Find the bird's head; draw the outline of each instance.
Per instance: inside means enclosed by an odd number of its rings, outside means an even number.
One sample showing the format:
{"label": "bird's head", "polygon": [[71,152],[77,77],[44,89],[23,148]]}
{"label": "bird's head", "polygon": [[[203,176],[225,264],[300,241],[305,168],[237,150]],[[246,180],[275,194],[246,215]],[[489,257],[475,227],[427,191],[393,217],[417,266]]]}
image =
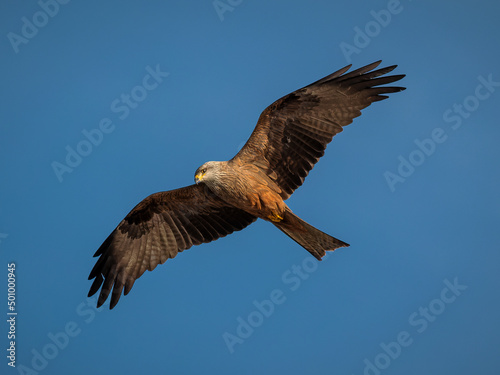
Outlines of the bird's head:
{"label": "bird's head", "polygon": [[216,162],[210,161],[211,162],[207,162],[201,166],[196,170],[194,178],[196,183],[197,184],[201,182],[206,182],[204,183],[210,182],[214,178],[217,173],[218,167],[218,163],[220,162]]}

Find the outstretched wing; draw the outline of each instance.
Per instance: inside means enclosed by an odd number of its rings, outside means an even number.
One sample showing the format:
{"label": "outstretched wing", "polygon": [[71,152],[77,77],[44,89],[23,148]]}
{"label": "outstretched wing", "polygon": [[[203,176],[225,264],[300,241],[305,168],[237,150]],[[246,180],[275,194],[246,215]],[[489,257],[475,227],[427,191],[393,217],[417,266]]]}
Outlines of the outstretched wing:
{"label": "outstretched wing", "polygon": [[351,65],[345,67],[303,88],[293,92],[276,101],[263,111],[253,132],[248,141],[232,160],[238,163],[249,163],[262,167],[270,177],[274,179],[282,191],[281,196],[286,199],[301,185],[311,169],[324,153],[327,145],[337,133],[342,132],[342,127],[350,124],[355,117],[361,115],[361,111],[373,102],[388,98],[385,94],[403,91],[403,87],[380,86],[400,80],[404,75],[381,76],[392,71],[397,65],[375,70],[381,60],[346,74]]}
{"label": "outstretched wing", "polygon": [[95,278],[89,292],[89,297],[93,295],[102,287],[97,306],[101,306],[111,293],[110,309],[117,304],[123,289],[125,295],[129,293],[135,281],[147,270],[151,271],[159,264],[163,264],[167,259],[175,257],[178,253],[195,245],[210,242],[244,228],[256,220],[254,216],[227,204],[215,195],[203,183],[169,191],[152,194],[137,205],[107,238],[94,255],[99,257],[89,276],[89,280]]}

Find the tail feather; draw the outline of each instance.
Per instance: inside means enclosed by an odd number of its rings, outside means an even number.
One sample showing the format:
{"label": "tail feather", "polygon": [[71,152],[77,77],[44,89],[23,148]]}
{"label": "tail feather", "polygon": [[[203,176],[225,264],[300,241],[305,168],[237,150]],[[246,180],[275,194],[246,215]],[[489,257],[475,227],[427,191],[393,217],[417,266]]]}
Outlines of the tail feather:
{"label": "tail feather", "polygon": [[274,225],[292,239],[312,254],[316,259],[320,260],[326,253],[326,251],[332,251],[340,247],[348,247],[348,244],[325,233],[317,229],[301,219],[293,213],[287,207],[283,220],[277,222],[273,222]]}

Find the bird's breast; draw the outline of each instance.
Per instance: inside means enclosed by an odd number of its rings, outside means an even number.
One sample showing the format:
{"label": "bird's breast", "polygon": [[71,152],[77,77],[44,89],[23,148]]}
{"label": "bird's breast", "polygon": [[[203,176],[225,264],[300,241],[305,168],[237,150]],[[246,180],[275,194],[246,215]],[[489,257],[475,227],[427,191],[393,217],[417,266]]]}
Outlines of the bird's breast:
{"label": "bird's breast", "polygon": [[219,197],[232,205],[241,209],[253,215],[267,220],[278,221],[282,219],[286,206],[279,193],[281,191],[268,176],[259,170],[254,168],[242,168],[234,171],[235,173],[231,176],[226,176],[218,181],[218,185],[214,191]]}

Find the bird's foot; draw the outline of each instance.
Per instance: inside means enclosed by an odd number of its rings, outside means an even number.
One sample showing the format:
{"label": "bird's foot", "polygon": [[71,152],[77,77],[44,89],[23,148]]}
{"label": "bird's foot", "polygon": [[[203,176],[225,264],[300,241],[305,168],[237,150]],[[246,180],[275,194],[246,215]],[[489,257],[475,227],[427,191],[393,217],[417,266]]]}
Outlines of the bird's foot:
{"label": "bird's foot", "polygon": [[283,220],[283,217],[278,214],[273,212],[269,216],[268,214],[268,219],[269,219],[273,222],[279,222]]}

